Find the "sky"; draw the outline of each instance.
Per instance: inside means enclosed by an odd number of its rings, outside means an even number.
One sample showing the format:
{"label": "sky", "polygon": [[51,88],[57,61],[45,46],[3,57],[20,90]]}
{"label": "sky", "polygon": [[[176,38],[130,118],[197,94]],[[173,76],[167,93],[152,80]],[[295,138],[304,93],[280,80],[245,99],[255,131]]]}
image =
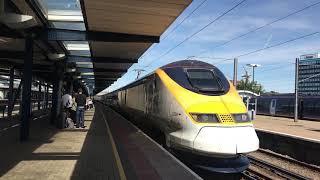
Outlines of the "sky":
{"label": "sky", "polygon": [[[168,63],[184,59],[194,59],[204,61],[212,64],[216,66],[230,79],[232,79],[233,73],[233,60],[227,60],[223,61],[219,58],[231,59],[240,55],[303,36],[314,33],[319,31],[320,3],[292,16],[286,18],[226,44],[222,46],[220,45],[238,36],[248,32],[310,5],[319,2],[315,0],[248,0],[243,3],[232,11],[213,23],[202,31],[165,55],[163,54],[206,25],[224,12],[237,4],[240,0],[208,0],[178,27],[173,32],[172,30],[204,0],[194,0],[190,5],[160,37],[160,43],[154,44],[144,54],[126,73],[107,89],[103,92],[109,92],[117,89],[135,80],[137,73],[134,69],[145,69],[142,73],[141,77]],[[238,70],[238,80],[247,70],[251,75],[253,70],[245,65],[249,63],[259,64],[262,66],[255,69],[255,80],[262,84],[266,91],[274,91],[285,93],[294,91],[294,67],[295,58],[299,58],[300,55],[320,52],[320,34],[318,33],[279,46],[248,55],[242,56],[238,58],[239,63]]]}

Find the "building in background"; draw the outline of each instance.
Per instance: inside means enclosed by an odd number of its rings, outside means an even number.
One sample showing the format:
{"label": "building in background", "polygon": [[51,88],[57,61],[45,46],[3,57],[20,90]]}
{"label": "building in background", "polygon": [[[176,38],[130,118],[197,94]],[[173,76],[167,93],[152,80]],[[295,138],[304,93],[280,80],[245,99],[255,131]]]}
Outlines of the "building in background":
{"label": "building in background", "polygon": [[[298,86],[299,92],[300,94],[311,95],[320,95],[320,53],[316,53],[314,54],[310,54],[302,55],[300,56],[298,77],[300,81],[310,77],[314,76],[316,77],[313,77],[304,81],[300,82]],[[315,75],[319,74],[319,77]]]}

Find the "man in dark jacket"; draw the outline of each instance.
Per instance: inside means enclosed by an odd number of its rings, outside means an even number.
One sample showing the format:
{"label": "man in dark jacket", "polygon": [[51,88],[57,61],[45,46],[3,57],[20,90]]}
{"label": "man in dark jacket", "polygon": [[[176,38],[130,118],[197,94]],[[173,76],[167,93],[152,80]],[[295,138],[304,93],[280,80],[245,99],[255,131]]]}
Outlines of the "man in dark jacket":
{"label": "man in dark jacket", "polygon": [[75,97],[75,102],[77,103],[76,118],[77,121],[76,128],[79,128],[79,126],[83,128],[85,128],[84,123],[84,114],[86,102],[86,95],[84,94],[82,94],[82,90],[83,89],[79,88],[78,93]]}

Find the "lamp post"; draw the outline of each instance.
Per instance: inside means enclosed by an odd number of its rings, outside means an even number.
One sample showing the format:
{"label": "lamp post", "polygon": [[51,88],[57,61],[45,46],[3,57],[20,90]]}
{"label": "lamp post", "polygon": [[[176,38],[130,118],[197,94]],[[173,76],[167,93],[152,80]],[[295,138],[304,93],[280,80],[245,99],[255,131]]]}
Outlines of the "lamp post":
{"label": "lamp post", "polygon": [[254,80],[255,74],[255,68],[262,66],[259,64],[246,64],[247,66],[252,67],[252,71],[253,75],[252,73],[253,81],[252,79],[253,83],[255,79]]}

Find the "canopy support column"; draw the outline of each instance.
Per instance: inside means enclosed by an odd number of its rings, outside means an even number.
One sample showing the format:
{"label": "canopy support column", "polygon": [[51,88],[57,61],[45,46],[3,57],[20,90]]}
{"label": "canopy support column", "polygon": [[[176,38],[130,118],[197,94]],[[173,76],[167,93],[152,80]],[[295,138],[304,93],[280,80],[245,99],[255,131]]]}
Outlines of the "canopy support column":
{"label": "canopy support column", "polygon": [[22,84],[23,82],[22,97],[22,106],[21,111],[22,109],[21,117],[20,140],[23,141],[27,141],[29,137],[29,131],[31,112],[31,95],[32,75],[33,54],[33,41],[31,37],[27,37],[25,41],[25,58],[24,62],[23,79]]}
{"label": "canopy support column", "polygon": [[12,115],[12,111],[14,106],[13,102],[14,100],[14,67],[10,68],[10,73],[9,71],[10,76],[9,83],[8,101],[7,108],[8,106],[7,110],[8,118],[10,119]]}
{"label": "canopy support column", "polygon": [[42,84],[41,86],[41,81],[39,81],[38,92],[38,110],[42,109],[41,108],[41,104],[42,94],[41,90]]}
{"label": "canopy support column", "polygon": [[46,84],[45,87],[45,92],[46,90],[45,97],[45,109],[48,109],[49,99],[49,84]]}
{"label": "canopy support column", "polygon": [[58,128],[63,128],[63,126],[60,119],[61,117],[61,107],[62,101],[61,96],[62,98],[63,77],[63,67],[61,64],[57,63],[55,66],[55,75],[56,77],[53,83],[52,105],[51,114],[51,124],[55,124]]}

